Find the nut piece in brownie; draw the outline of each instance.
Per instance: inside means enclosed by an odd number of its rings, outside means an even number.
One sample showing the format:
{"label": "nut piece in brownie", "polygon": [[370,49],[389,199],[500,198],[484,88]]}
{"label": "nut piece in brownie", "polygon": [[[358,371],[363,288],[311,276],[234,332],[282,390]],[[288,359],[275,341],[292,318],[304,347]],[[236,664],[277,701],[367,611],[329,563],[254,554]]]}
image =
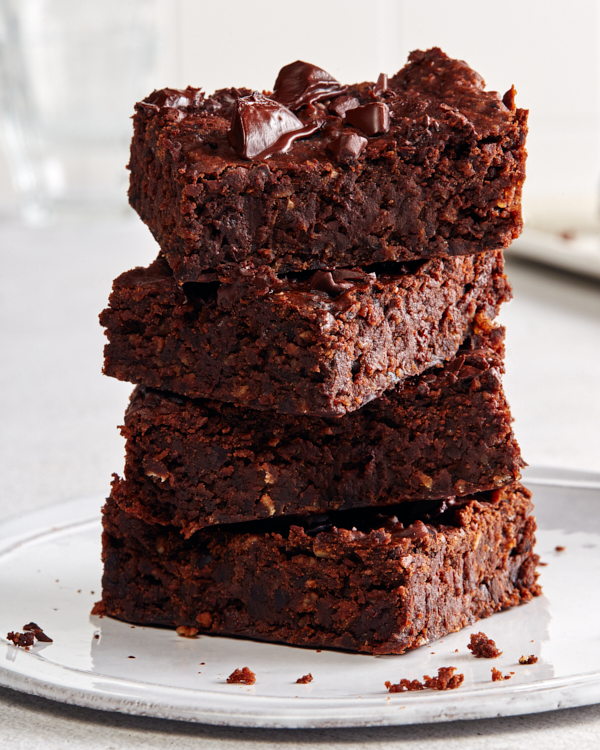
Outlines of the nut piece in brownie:
{"label": "nut piece in brownie", "polygon": [[501,251],[403,264],[387,264],[369,273],[358,270],[319,271],[279,278],[268,269],[241,268],[229,283],[220,282],[213,273],[206,282],[178,285],[162,257],[147,268],[133,269],[116,279],[107,309],[99,316],[109,340],[105,350],[104,373],[120,379],[189,396],[215,399],[281,413],[338,416],[360,407],[397,382],[453,357],[466,336],[488,326],[502,302],[511,297]]}
{"label": "nut piece in brownie", "polygon": [[536,583],[535,526],[529,492],[519,484],[461,499],[402,504],[388,509],[366,509],[336,513],[317,519],[278,519],[210,528],[184,539],[176,528],[150,525],[120,510],[111,498],[103,511],[103,595],[93,612],[144,625],[191,626],[209,634],[238,636],[302,646],[338,648],[377,654],[400,654],[457,630],[495,612],[528,601],[541,591]]}
{"label": "nut piece in brownie", "polygon": [[406,66],[391,78],[343,87],[324,71],[305,63],[297,62],[281,70],[272,95],[266,97],[245,89],[224,89],[207,98],[198,88],[157,90],[136,106],[130,162],[130,203],[152,231],[179,282],[198,281],[204,271],[246,261],[281,271],[365,266],[372,263],[473,253],[507,247],[522,229],[521,194],[525,171],[526,111],[515,108],[513,88],[504,96],[484,90],[484,80],[463,61],[448,58],[440,49],[412,52]]}
{"label": "nut piece in brownie", "polygon": [[356,411],[339,419],[284,415],[265,420],[264,413],[219,402],[187,399],[150,389],[135,389],[121,430],[126,440],[125,482],[116,479],[112,494],[122,508],[151,523],[172,524],[188,536],[203,526],[290,514],[322,513],[328,510],[448,497],[498,487],[518,479],[523,462],[511,428],[511,415],[501,386],[503,328],[498,328],[483,337],[475,337],[451,362],[408,380]]}

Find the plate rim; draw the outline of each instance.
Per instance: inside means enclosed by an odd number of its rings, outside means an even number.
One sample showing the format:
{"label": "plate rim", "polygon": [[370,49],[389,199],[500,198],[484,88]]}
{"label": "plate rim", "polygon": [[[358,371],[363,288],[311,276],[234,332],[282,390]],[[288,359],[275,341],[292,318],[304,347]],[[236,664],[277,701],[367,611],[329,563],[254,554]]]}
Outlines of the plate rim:
{"label": "plate rim", "polygon": [[[444,693],[391,696],[382,692],[381,696],[343,696],[324,699],[310,696],[281,697],[249,695],[229,694],[209,690],[163,685],[101,674],[51,662],[35,652],[19,652],[20,670],[0,665],[0,685],[22,692],[77,706],[129,714],[216,725],[263,728],[320,728],[385,726],[519,715],[600,702],[600,670],[524,684],[515,684],[504,690],[500,699],[493,686]],[[104,498],[94,496],[52,505],[0,523],[0,557],[41,537],[73,531],[99,522],[99,511]],[[600,490],[600,472],[532,467],[524,471],[524,484]],[[142,695],[159,687],[166,699],[158,702],[155,695]],[[466,705],[477,696],[477,711],[470,714]]]}

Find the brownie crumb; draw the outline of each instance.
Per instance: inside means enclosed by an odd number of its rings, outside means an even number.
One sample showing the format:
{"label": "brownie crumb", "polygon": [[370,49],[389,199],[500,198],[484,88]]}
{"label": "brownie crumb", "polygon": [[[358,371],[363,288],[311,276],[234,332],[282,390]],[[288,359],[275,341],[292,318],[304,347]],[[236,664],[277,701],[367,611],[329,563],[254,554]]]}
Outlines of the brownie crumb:
{"label": "brownie crumb", "polygon": [[501,671],[495,668],[492,668],[491,673],[492,671],[492,681],[501,681],[511,679],[511,675],[508,675],[504,676]]}
{"label": "brownie crumb", "polygon": [[455,675],[456,669],[455,667],[443,667],[438,669],[438,675],[432,678],[426,675],[424,677],[424,687],[435,690],[446,690],[458,688],[464,681],[464,674],[459,674]]}
{"label": "brownie crumb", "polygon": [[20,633],[11,631],[7,635],[7,639],[13,642],[14,645],[27,650],[34,644],[34,632]]}
{"label": "brownie crumb", "polygon": [[519,658],[519,663],[523,665],[529,665],[537,663],[538,659],[535,655],[531,655],[527,656],[524,655]]}
{"label": "brownie crumb", "polygon": [[438,669],[438,674],[436,677],[424,676],[423,681],[402,679],[396,685],[386,680],[385,685],[390,693],[394,693],[423,690],[427,689],[438,690],[448,690],[457,688],[464,682],[464,674],[454,674],[457,668],[453,667],[443,667]]}
{"label": "brownie crumb", "polygon": [[476,658],[496,658],[504,652],[498,650],[494,641],[486,636],[482,631],[471,635],[470,642],[467,647],[473,654]]}
{"label": "brownie crumb", "polygon": [[176,628],[176,632],[179,636],[188,638],[192,638],[196,636],[199,632],[197,628],[186,626],[180,626]]}
{"label": "brownie crumb", "polygon": [[565,551],[566,547],[564,546],[559,545],[555,547],[555,549],[558,553],[559,552]]}
{"label": "brownie crumb", "polygon": [[15,646],[23,648],[27,650],[33,645],[35,640],[51,643],[52,639],[44,633],[42,629],[34,622],[31,622],[22,627],[23,633],[15,632],[10,631],[7,635],[7,639],[13,642]]}
{"label": "brownie crumb", "polygon": [[233,673],[227,678],[227,683],[232,684],[238,683],[251,685],[255,683],[256,679],[255,673],[254,673],[246,667],[242,669],[235,669]]}
{"label": "brownie crumb", "polygon": [[46,635],[40,627],[35,622],[31,622],[23,626],[23,631],[28,632],[32,632],[36,639],[41,642],[53,642],[53,639]]}
{"label": "brownie crumb", "polygon": [[393,684],[389,681],[385,681],[385,686],[390,693],[395,693],[402,692],[423,690],[425,689],[424,685],[420,681],[416,680],[411,681],[406,679],[401,679],[399,683]]}
{"label": "brownie crumb", "polygon": [[313,681],[313,678],[311,673],[309,673],[296,680],[296,684],[305,684],[309,683]]}

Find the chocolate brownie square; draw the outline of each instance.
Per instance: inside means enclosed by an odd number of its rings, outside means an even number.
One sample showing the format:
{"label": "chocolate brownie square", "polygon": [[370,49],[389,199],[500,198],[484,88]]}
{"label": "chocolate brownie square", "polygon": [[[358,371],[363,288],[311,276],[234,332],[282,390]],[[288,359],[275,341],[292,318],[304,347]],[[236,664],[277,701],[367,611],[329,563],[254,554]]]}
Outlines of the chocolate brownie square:
{"label": "chocolate brownie square", "polygon": [[244,261],[271,267],[275,272],[360,267],[374,263],[475,253],[507,247],[522,229],[521,194],[525,171],[526,111],[515,107],[513,88],[504,97],[484,89],[484,80],[463,61],[452,59],[436,48],[412,53],[406,66],[390,79],[382,75],[377,82],[342,86],[323,70],[299,61],[281,70],[272,93],[265,97],[246,89],[225,89],[207,98],[199,88],[158,90],[136,106],[130,164],[130,202],[154,235],[179,282],[200,281],[206,269],[226,270]]}
{"label": "chocolate brownie square", "polygon": [[452,362],[411,378],[361,409],[339,419],[275,414],[266,419],[264,413],[215,401],[188,399],[152,389],[135,389],[121,430],[126,439],[125,481],[115,479],[112,495],[122,508],[148,522],[176,526],[187,537],[202,527],[281,515],[322,513],[330,510],[394,504],[405,501],[430,500],[495,488],[518,479],[523,462],[511,428],[511,415],[501,386],[503,329],[495,329],[485,338],[467,342],[478,349],[463,348]]}
{"label": "chocolate brownie square", "polygon": [[120,379],[189,396],[214,399],[280,413],[337,416],[357,409],[396,383],[452,358],[468,334],[488,329],[502,302],[510,298],[511,290],[503,271],[503,259],[500,251],[474,255],[371,267],[371,271],[339,270],[278,277],[267,268],[240,267],[231,283],[224,283],[215,276],[211,281],[178,285],[165,261],[160,258],[148,268],[131,270],[116,279],[107,309],[99,316],[109,340],[105,350],[104,373]]}
{"label": "chocolate brownie square", "polygon": [[246,637],[301,646],[337,648],[376,654],[399,654],[432,641],[498,611],[528,601],[541,591],[536,583],[535,526],[529,492],[518,484],[454,501],[406,503],[390,508],[333,513],[316,519],[278,519],[210,528],[184,539],[176,528],[148,524],[124,512],[109,498],[104,510],[103,556],[104,567],[102,600],[94,608],[94,614],[110,615],[131,623],[194,628],[204,633]]}

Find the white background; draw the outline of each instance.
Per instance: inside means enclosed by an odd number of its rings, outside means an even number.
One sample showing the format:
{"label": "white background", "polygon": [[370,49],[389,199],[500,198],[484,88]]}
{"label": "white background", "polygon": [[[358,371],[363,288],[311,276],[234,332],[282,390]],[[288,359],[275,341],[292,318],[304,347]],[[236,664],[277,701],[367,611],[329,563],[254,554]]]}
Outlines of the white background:
{"label": "white background", "polygon": [[[560,229],[583,228],[597,225],[600,174],[600,4],[595,0],[504,0],[500,3],[489,0],[419,0],[304,0],[295,3],[288,0],[218,0],[156,0],[157,64],[153,78],[157,87],[195,85],[211,92],[216,88],[235,85],[270,90],[280,67],[296,59],[304,59],[323,67],[344,82],[375,80],[381,70],[393,75],[404,63],[410,50],[440,45],[449,55],[464,59],[487,80],[488,87],[504,93],[513,83],[518,90],[517,105],[530,109],[529,163],[525,195],[526,216],[531,225]],[[0,160],[0,204],[13,196],[6,164]],[[139,99],[150,92],[140,87]]]}

